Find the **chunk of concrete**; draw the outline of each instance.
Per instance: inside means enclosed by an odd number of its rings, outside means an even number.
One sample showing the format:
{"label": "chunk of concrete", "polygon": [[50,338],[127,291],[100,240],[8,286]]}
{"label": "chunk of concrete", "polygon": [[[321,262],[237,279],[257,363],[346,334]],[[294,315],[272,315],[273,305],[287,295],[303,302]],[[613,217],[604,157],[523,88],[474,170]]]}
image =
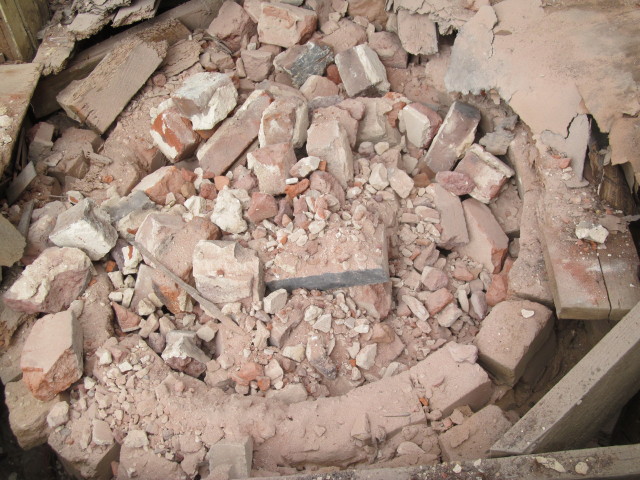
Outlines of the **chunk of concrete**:
{"label": "chunk of concrete", "polygon": [[247,155],[247,166],[253,170],[258,180],[260,192],[273,195],[277,195],[285,193],[286,181],[289,176],[289,171],[297,161],[292,144],[288,142],[268,145],[254,150]]}
{"label": "chunk of concrete", "polygon": [[480,363],[499,381],[513,387],[524,373],[528,363],[542,347],[549,337],[553,329],[552,312],[546,307],[540,304],[524,300],[515,300],[498,303],[483,321],[474,343],[478,346]]}
{"label": "chunk of concrete", "polygon": [[161,356],[164,361],[173,369],[197,378],[206,371],[206,364],[211,360],[196,344],[196,333],[192,331],[187,331],[173,330],[166,335],[166,346]]}
{"label": "chunk of concrete", "polygon": [[346,229],[329,225],[324,231],[324,236],[320,239],[312,241],[315,253],[311,259],[308,253],[309,245],[305,242],[300,245],[290,239],[276,255],[273,264],[265,270],[265,281],[268,288],[272,290],[283,288],[290,291],[299,288],[326,290],[350,286],[383,283],[388,281],[388,268],[387,245],[384,226],[380,225],[375,229],[367,230],[366,234],[361,230],[353,230],[346,234]]}
{"label": "chunk of concrete", "polygon": [[489,457],[489,451],[492,445],[511,427],[511,423],[500,408],[495,405],[488,405],[464,420],[462,424],[454,426],[449,430],[438,436],[439,443],[444,461],[450,462],[481,459]]}
{"label": "chunk of concrete", "polygon": [[457,252],[470,258],[481,264],[491,273],[499,273],[507,253],[509,240],[488,207],[474,198],[470,198],[462,202],[466,223],[469,234],[469,242],[465,245],[456,247]]}
{"label": "chunk of concrete", "polygon": [[451,170],[457,160],[461,158],[474,141],[477,127],[481,118],[480,112],[473,106],[456,101],[451,106],[436,136],[433,140],[426,155],[419,162],[435,172]]}
{"label": "chunk of concrete", "polygon": [[105,256],[114,246],[118,237],[116,229],[112,226],[109,214],[90,198],[86,198],[74,206],[62,213],[58,218],[54,229],[48,237],[58,247],[75,247],[85,252],[91,260],[98,260]]}
{"label": "chunk of concrete", "polygon": [[430,19],[428,15],[413,13],[404,9],[400,9],[397,14],[397,25],[398,35],[403,47],[408,53],[416,55],[430,55],[438,53],[438,41],[436,28],[436,24]]}
{"label": "chunk of concrete", "polygon": [[453,171],[466,174],[474,180],[475,188],[469,193],[472,197],[486,204],[488,204],[499,195],[503,186],[515,173],[512,169],[490,153],[484,150],[480,145],[474,144],[469,149]]}
{"label": "chunk of concrete", "polygon": [[36,398],[43,401],[52,400],[58,393],[67,389],[76,381],[81,378],[83,370],[83,343],[82,330],[74,314],[70,310],[44,316],[35,323],[25,343],[20,363],[23,374],[23,381]]}
{"label": "chunk of concrete", "polygon": [[230,77],[226,74],[211,72],[201,72],[190,76],[186,79],[180,88],[173,93],[172,100],[177,109],[190,120],[195,130],[210,130],[227,117],[237,104],[238,93]]}
{"label": "chunk of concrete", "polygon": [[238,197],[241,195],[241,191],[225,187],[217,196],[213,212],[211,215],[211,221],[219,227],[223,231],[236,234],[241,233],[247,230],[248,226],[242,215],[243,209],[241,201]]}
{"label": "chunk of concrete", "polygon": [[258,21],[258,36],[261,43],[266,43],[288,48],[303,42],[309,38],[315,30],[317,23],[317,16],[315,12],[292,5],[284,3],[261,3],[261,14]]}
{"label": "chunk of concrete", "polygon": [[4,301],[6,305],[14,310],[30,313],[42,312],[55,313],[67,308],[84,290],[91,278],[92,263],[88,256],[81,250],[74,248],[64,248],[52,247],[45,250],[31,265],[27,266],[19,278],[9,289],[4,296]]}
{"label": "chunk of concrete", "polygon": [[13,433],[21,448],[27,450],[42,444],[46,443],[48,436],[50,432],[50,428],[47,423],[47,416],[54,405],[61,401],[61,397],[57,395],[46,401],[42,401],[35,398],[22,380],[11,382],[5,385],[4,389],[5,401],[9,414],[9,424]]}
{"label": "chunk of concrete", "polygon": [[358,45],[336,55],[335,62],[345,87],[347,93],[350,97],[361,96],[379,96],[389,91],[390,85],[388,81],[385,68],[375,52],[367,45]]}
{"label": "chunk of concrete", "polygon": [[196,246],[193,256],[194,269],[193,274],[197,288],[203,296],[216,303],[227,303],[248,299],[252,301],[261,301],[264,293],[263,272],[262,263],[254,251],[240,246],[237,242],[227,241],[200,241]]}

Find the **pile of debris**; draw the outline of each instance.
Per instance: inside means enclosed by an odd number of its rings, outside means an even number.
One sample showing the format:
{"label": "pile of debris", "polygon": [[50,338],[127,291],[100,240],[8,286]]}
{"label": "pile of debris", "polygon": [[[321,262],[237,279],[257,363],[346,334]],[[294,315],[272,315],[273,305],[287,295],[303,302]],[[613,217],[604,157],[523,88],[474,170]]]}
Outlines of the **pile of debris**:
{"label": "pile of debris", "polygon": [[[569,141],[534,142],[529,129],[507,105],[484,95],[447,95],[445,86],[460,57],[437,37],[476,24],[488,11],[450,6],[451,12],[423,12],[396,0],[390,13],[381,2],[319,1],[279,3],[225,1],[207,29],[172,38],[156,23],[116,45],[85,78],[73,82],[56,95],[63,111],[35,125],[28,133],[33,178],[17,204],[4,209],[0,265],[26,264],[2,297],[0,371],[13,430],[24,449],[48,441],[68,471],[81,478],[242,478],[368,465],[403,466],[482,458],[529,406],[522,395],[516,400],[514,386],[530,393],[544,388],[559,371],[549,366],[557,353],[556,318],[618,320],[640,299],[635,268],[638,258],[622,212],[603,206],[594,185],[584,180],[577,157],[584,159],[589,140],[573,119]],[[74,21],[55,18],[46,36],[79,34],[110,22],[123,25],[130,9],[152,13],[158,1],[73,3]],[[28,226],[25,239],[11,222]]]}

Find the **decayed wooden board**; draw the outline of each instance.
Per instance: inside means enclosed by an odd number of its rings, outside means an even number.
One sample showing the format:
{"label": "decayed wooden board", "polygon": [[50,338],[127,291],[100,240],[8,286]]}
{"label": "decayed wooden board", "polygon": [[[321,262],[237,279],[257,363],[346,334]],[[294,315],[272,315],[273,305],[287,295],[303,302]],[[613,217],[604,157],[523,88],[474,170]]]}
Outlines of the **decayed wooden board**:
{"label": "decayed wooden board", "polygon": [[578,447],[593,437],[605,422],[629,400],[640,387],[640,304],[637,304],[599,343],[528,412],[492,447],[492,453],[497,456],[529,454]]}
{"label": "decayed wooden board", "polygon": [[[446,479],[473,480],[479,479],[486,480],[570,480],[635,479],[640,478],[640,445],[621,446],[557,452],[546,454],[542,457],[531,455],[503,458],[492,458],[473,461],[455,462],[440,464],[408,467],[347,470],[338,472],[326,472],[321,475],[315,474],[298,474],[278,477],[282,480],[315,480],[319,478],[330,480],[434,480]],[[542,458],[556,460],[566,472],[559,472],[542,464]],[[581,462],[587,464],[587,474],[582,474],[575,472],[575,467]],[[267,477],[256,477],[255,480],[267,480]]]}
{"label": "decayed wooden board", "polygon": [[31,59],[38,45],[37,32],[48,19],[48,9],[46,0],[0,0],[0,30],[4,39],[2,47],[10,59],[27,61]]}
{"label": "decayed wooden board", "polygon": [[62,91],[57,97],[60,104],[71,117],[86,124],[101,134],[105,132],[139,89],[140,89],[166,56],[167,46],[166,42],[156,42],[135,41],[121,44],[106,57],[102,61],[87,78],[74,82]]}
{"label": "decayed wooden board", "polygon": [[632,309],[640,300],[640,283],[638,279],[638,270],[640,266],[640,260],[629,230],[622,232],[612,232],[607,238],[605,243],[606,249],[598,249],[598,254],[611,308],[609,319],[617,322]]}
{"label": "decayed wooden board", "polygon": [[11,118],[12,122],[9,127],[2,129],[12,140],[0,147],[0,178],[10,163],[13,149],[20,130],[21,125],[40,75],[40,66],[36,64],[22,64],[20,65],[0,65],[0,115],[5,115]]}
{"label": "decayed wooden board", "polygon": [[46,116],[60,108],[56,100],[57,94],[65,88],[71,81],[85,78],[106,55],[118,44],[137,36],[151,42],[165,40],[171,45],[180,40],[188,37],[192,30],[199,28],[206,28],[219,11],[223,0],[192,0],[159,15],[150,20],[134,26],[110,38],[79,53],[65,70],[56,75],[45,78],[41,81],[34,96],[34,114],[39,118]]}

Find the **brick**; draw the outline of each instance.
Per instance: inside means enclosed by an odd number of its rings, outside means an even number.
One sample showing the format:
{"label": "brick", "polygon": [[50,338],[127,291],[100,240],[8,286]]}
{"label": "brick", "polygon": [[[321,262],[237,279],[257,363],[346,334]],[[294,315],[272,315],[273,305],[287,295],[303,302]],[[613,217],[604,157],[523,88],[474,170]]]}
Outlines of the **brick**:
{"label": "brick", "polygon": [[261,301],[264,293],[263,272],[263,264],[254,251],[240,246],[237,242],[227,241],[201,241],[196,246],[193,256],[193,275],[198,291],[208,299],[215,303],[228,303],[247,299],[251,301]]}
{"label": "brick", "polygon": [[390,86],[386,74],[385,68],[375,52],[368,45],[359,45],[336,55],[335,62],[347,93],[350,97],[361,96],[379,96],[389,91]]}
{"label": "brick", "polygon": [[[141,272],[143,268],[146,275],[150,275],[151,281],[151,289],[162,303],[174,314],[182,313],[190,310],[192,303],[189,295],[173,281],[157,269],[150,269],[145,265],[141,265]],[[141,277],[140,271],[137,278]],[[133,300],[138,300],[135,296]]]}
{"label": "brick", "polygon": [[301,93],[310,101],[318,97],[326,97],[338,95],[339,89],[335,83],[325,77],[317,75],[310,75],[300,88]]}
{"label": "brick", "polygon": [[451,106],[436,136],[433,140],[426,155],[421,159],[420,163],[425,165],[435,173],[452,169],[456,161],[461,158],[474,141],[476,130],[481,117],[479,111],[471,105],[456,101]]}
{"label": "brick", "polygon": [[465,173],[457,171],[443,171],[436,173],[435,179],[437,183],[453,194],[458,196],[467,195],[476,188],[476,185],[471,177]]}
{"label": "brick", "polygon": [[248,478],[251,472],[253,455],[253,442],[252,437],[248,436],[237,441],[225,440],[220,441],[210,447],[206,457],[209,463],[209,470],[213,472],[219,467],[224,466],[229,468],[228,479]]}
{"label": "brick", "polygon": [[497,197],[489,204],[489,207],[505,233],[511,238],[520,236],[520,226],[523,213],[523,202],[520,197],[516,185],[509,181]]}
{"label": "brick", "polygon": [[70,311],[66,311],[44,316],[35,323],[25,343],[20,363],[24,383],[36,398],[43,401],[51,400],[60,392],[65,390],[82,377],[83,367],[83,348],[82,331],[74,313]]}
{"label": "brick", "polygon": [[261,43],[266,43],[288,48],[307,40],[316,29],[317,21],[317,16],[315,12],[295,6],[282,3],[263,3],[261,6],[261,14],[258,21],[258,36]]}
{"label": "brick", "polygon": [[475,199],[471,198],[462,202],[467,227],[469,234],[469,242],[465,245],[457,247],[455,250],[462,255],[466,255],[475,261],[482,264],[490,273],[499,273],[502,267],[502,263],[507,254],[508,244],[508,238],[503,231],[488,207]]}
{"label": "brick", "polygon": [[26,244],[26,240],[18,230],[14,227],[12,223],[3,216],[0,216],[0,266],[11,266],[15,263],[20,260],[24,252]]}
{"label": "brick", "polygon": [[41,252],[52,245],[48,237],[55,227],[56,222],[59,215],[66,210],[67,206],[63,203],[59,201],[54,201],[45,204],[42,208],[35,209],[32,214],[31,224],[27,236],[27,243],[22,260],[26,265],[30,264],[39,256]]}
{"label": "brick", "polygon": [[261,118],[258,136],[260,147],[264,147],[269,145],[289,142],[293,144],[294,148],[300,148],[304,146],[307,138],[307,130],[309,126],[309,115],[306,103],[300,98],[291,96],[276,98],[264,111]]}
{"label": "brick", "polygon": [[428,355],[426,359],[410,369],[411,375],[417,382],[432,393],[429,402],[431,410],[440,410],[443,416],[447,416],[452,413],[455,408],[466,405],[475,410],[482,408],[490,399],[492,392],[492,385],[488,375],[476,362],[460,359],[456,360],[452,353],[461,345],[451,342],[438,350]]}
{"label": "brick", "polygon": [[424,296],[425,301],[424,302],[430,315],[435,315],[441,311],[454,300],[453,294],[445,288],[441,288],[437,290],[432,292],[427,292]]}
{"label": "brick", "polygon": [[201,138],[194,131],[189,120],[176,109],[170,108],[161,112],[152,122],[150,133],[154,143],[169,160],[174,163],[193,156]]}
{"label": "brick", "polygon": [[256,192],[251,195],[251,203],[246,215],[249,220],[254,223],[257,224],[265,220],[276,216],[278,212],[278,205],[276,200],[272,195]]}
{"label": "brick", "polygon": [[[324,231],[322,242],[314,241],[318,251],[310,259],[306,249],[309,245],[300,246],[290,239],[276,255],[273,264],[265,270],[265,281],[268,288],[272,290],[283,288],[290,291],[299,288],[326,290],[349,286],[382,283],[388,281],[387,244],[383,225],[379,226],[365,235],[362,230],[358,230],[329,225]],[[336,236],[338,229],[342,231],[342,235]],[[349,235],[343,234],[348,229]]]}
{"label": "brick", "polygon": [[155,257],[162,260],[163,264],[184,281],[188,281],[191,277],[193,253],[197,243],[202,240],[216,240],[221,237],[220,229],[205,217],[195,217],[187,223],[182,218],[171,214],[153,213],[147,216],[136,233],[136,240]]}
{"label": "brick", "polygon": [[495,405],[489,405],[465,419],[463,423],[455,426],[438,436],[438,440],[444,461],[450,462],[481,459],[489,457],[489,451],[492,445],[511,427],[511,423],[500,408]]}
{"label": "brick", "polygon": [[271,95],[264,90],[255,90],[247,99],[234,116],[225,120],[208,141],[199,148],[197,155],[200,165],[205,172],[216,175],[223,175],[227,170],[257,138],[263,113],[272,100]]}
{"label": "brick", "polygon": [[354,175],[353,164],[353,158],[347,133],[336,120],[312,124],[307,133],[307,143],[306,147],[308,156],[316,156],[327,162],[327,171],[335,176],[344,189],[347,187],[348,182],[352,180]]}
{"label": "brick", "polygon": [[403,47],[401,42],[397,34],[393,32],[382,31],[372,33],[369,38],[369,46],[374,50],[385,67],[389,68],[406,69],[408,60],[407,52]]}
{"label": "brick", "polygon": [[95,278],[95,282],[88,286],[82,297],[84,304],[82,311],[78,316],[78,321],[83,333],[83,347],[85,351],[94,351],[108,339],[114,335],[113,321],[114,317],[112,309],[110,305],[108,296],[113,290],[113,285],[106,273],[99,273]]}
{"label": "brick", "polygon": [[[130,478],[129,472],[135,471],[138,478],[162,478],[168,480],[179,480],[185,478],[186,474],[177,462],[168,460],[163,456],[158,455],[150,449],[138,448],[123,444],[115,458],[118,464],[117,478]],[[111,470],[111,465],[107,464],[109,477],[105,477],[105,479],[113,477]]]}
{"label": "brick", "polygon": [[180,192],[183,185],[195,179],[195,175],[191,172],[172,166],[165,166],[146,176],[133,188],[133,191],[143,191],[151,200],[160,205],[165,205],[166,201],[166,197],[169,193],[176,192]]}
{"label": "brick", "polygon": [[248,44],[251,38],[257,31],[255,22],[251,18],[242,6],[232,0],[227,0],[222,5],[218,13],[207,29],[208,34],[216,37],[224,42],[233,53]]}
{"label": "brick", "polygon": [[418,102],[414,102],[404,107],[401,112],[402,118],[406,132],[407,140],[417,147],[422,148],[427,148],[437,133],[439,128],[442,123],[442,118],[432,109]]}
{"label": "brick", "polygon": [[414,185],[414,182],[408,174],[403,170],[399,168],[389,168],[388,171],[388,177],[389,183],[391,187],[397,195],[401,198],[406,198],[409,196]]}
{"label": "brick", "polygon": [[458,246],[466,245],[469,241],[469,235],[462,204],[458,197],[449,192],[436,183],[427,186],[427,190],[433,197],[435,209],[440,213],[440,218],[441,236],[437,243],[441,247],[448,249]]}
{"label": "brick", "polygon": [[461,161],[459,162],[454,171],[466,174],[474,180],[475,188],[469,193],[472,197],[486,204],[498,196],[503,186],[515,173],[512,169],[501,161],[496,157],[483,149],[480,145],[474,144],[469,149]]}
{"label": "brick", "polygon": [[18,279],[4,295],[4,301],[6,305],[14,310],[30,313],[42,312],[55,313],[65,309],[83,292],[91,277],[92,264],[88,256],[79,249],[51,247],[45,250],[31,265],[27,266]]}
{"label": "brick", "polygon": [[254,82],[259,82],[267,78],[273,66],[274,53],[264,50],[241,50],[241,57],[247,78]]}
{"label": "brick", "polygon": [[86,78],[72,82],[56,96],[59,103],[71,118],[85,123],[93,129],[101,134],[105,132],[137,92],[144,84],[161,63],[167,52],[167,42],[148,42],[139,39],[128,42],[123,42],[110,51]]}
{"label": "brick", "polygon": [[291,143],[271,144],[254,150],[247,155],[247,164],[254,172],[258,180],[260,192],[274,195],[285,194],[286,180],[289,176],[289,170],[296,162],[295,152]]}
{"label": "brick", "polygon": [[[513,387],[523,374],[529,362],[546,342],[553,328],[552,312],[546,307],[535,302],[514,300],[502,302],[495,306],[483,322],[474,343],[478,346],[480,363],[499,381]],[[529,318],[525,318],[530,312],[535,312]]]}
{"label": "brick", "polygon": [[138,330],[141,328],[141,324],[142,318],[138,315],[131,311],[123,307],[119,303],[112,302],[111,305],[115,313],[118,324],[122,332],[126,333]]}
{"label": "brick", "polygon": [[340,124],[347,134],[351,148],[355,147],[357,139],[358,127],[359,121],[352,114],[348,108],[342,108],[346,105],[343,101],[335,105],[317,109],[313,111],[312,120],[312,124],[317,124],[329,121],[336,121]]}
{"label": "brick", "polygon": [[90,198],[86,198],[74,206],[59,215],[54,229],[48,237],[58,247],[73,247],[78,248],[85,252],[91,260],[98,260],[105,256],[114,246],[118,237],[117,231],[111,224],[110,215]]}
{"label": "brick", "polygon": [[420,14],[412,13],[407,10],[402,9],[397,12],[398,31],[398,35],[403,47],[408,53],[416,55],[432,55],[438,53],[438,43],[436,25],[426,14]]}
{"label": "brick", "polygon": [[46,401],[42,401],[35,398],[22,380],[14,382],[11,382],[5,385],[4,390],[5,402],[9,413],[8,418],[10,427],[18,442],[21,448],[27,450],[46,443],[49,434],[51,430],[47,423],[47,416],[51,408],[62,399],[57,395],[51,399]]}
{"label": "brick", "polygon": [[328,65],[333,63],[334,59],[333,53],[330,47],[313,42],[309,42],[303,45],[294,45],[276,56],[273,63],[276,71],[284,72],[291,78],[291,83],[294,87],[299,88],[312,76],[323,76]]}
{"label": "brick", "polygon": [[331,48],[336,55],[348,49],[367,42],[367,32],[363,27],[348,19],[343,18],[338,21],[334,31],[323,36],[321,42]]}
{"label": "brick", "polygon": [[210,72],[201,72],[188,77],[179,89],[174,92],[171,98],[178,110],[190,120],[195,130],[210,130],[227,117],[237,104],[238,93],[230,77],[226,74]]}

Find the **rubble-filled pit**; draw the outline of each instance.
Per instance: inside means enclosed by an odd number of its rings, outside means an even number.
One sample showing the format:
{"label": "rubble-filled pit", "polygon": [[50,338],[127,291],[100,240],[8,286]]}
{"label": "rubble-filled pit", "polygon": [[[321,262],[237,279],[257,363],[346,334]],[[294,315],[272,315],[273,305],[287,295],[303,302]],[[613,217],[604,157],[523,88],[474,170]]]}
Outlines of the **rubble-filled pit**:
{"label": "rubble-filled pit", "polygon": [[[31,200],[35,203],[24,250],[7,252],[27,268],[5,269],[0,367],[12,430],[25,450],[48,442],[70,476],[95,479],[212,479],[431,464],[488,457],[489,449],[590,347],[582,322],[555,318],[575,306],[559,303],[542,254],[588,258],[614,241],[636,251],[619,209],[603,205],[592,182],[583,182],[570,153],[544,145],[495,93],[463,96],[446,92],[445,77],[453,48],[437,38],[462,27],[459,17],[435,19],[403,5],[388,13],[381,2],[307,1],[304,6],[244,0],[244,6],[227,0],[208,29],[168,43],[145,35],[121,44],[84,80],[68,86],[57,98],[67,114],[56,113],[29,130],[29,158],[35,163],[38,175],[15,205],[3,204],[3,215],[17,225]],[[106,99],[97,86],[113,84],[126,63],[139,64],[140,90]],[[585,292],[579,307],[610,310],[607,289]],[[558,253],[543,244],[557,234]],[[591,274],[576,270],[566,282]],[[471,19],[478,7],[462,12]]]}

